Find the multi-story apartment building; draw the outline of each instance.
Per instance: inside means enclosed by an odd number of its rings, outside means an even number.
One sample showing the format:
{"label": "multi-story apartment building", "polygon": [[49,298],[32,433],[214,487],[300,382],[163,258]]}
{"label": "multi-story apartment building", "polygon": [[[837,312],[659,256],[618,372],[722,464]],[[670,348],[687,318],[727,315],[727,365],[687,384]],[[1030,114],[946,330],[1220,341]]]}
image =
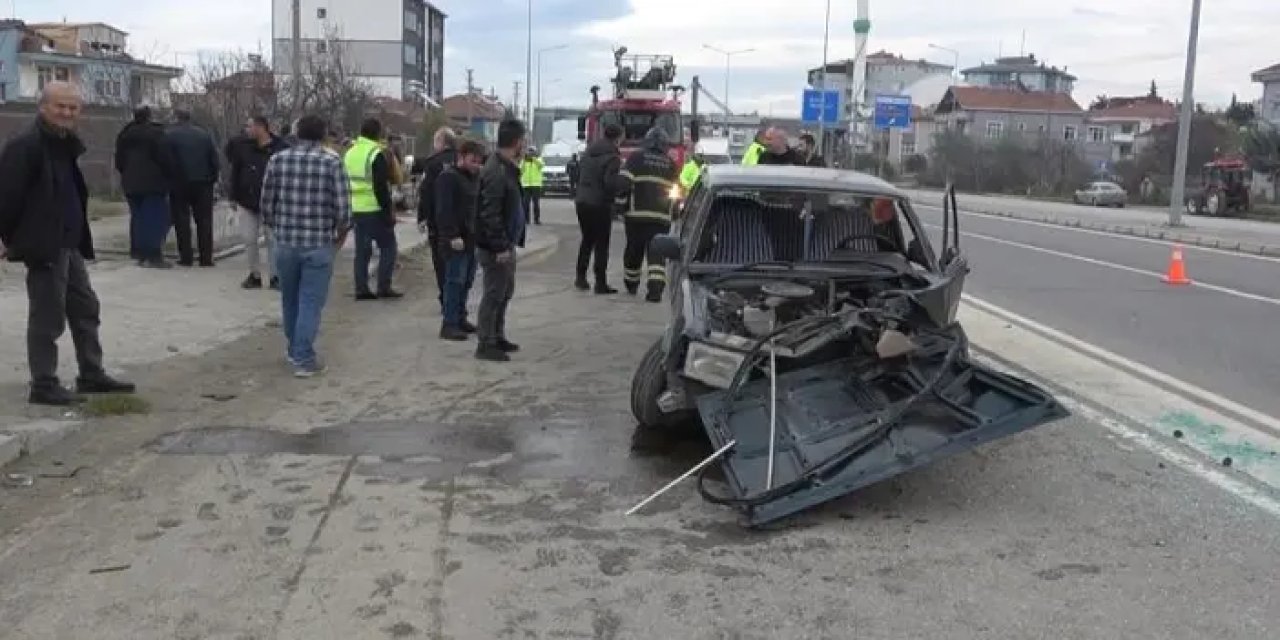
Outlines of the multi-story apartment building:
{"label": "multi-story apartment building", "polygon": [[1005,57],[997,58],[994,63],[980,65],[962,71],[965,82],[970,85],[980,87],[1012,89],[1019,89],[1027,91],[1057,93],[1070,95],[1073,91],[1076,77],[1055,66],[1047,66],[1032,53],[1025,56]]}
{"label": "multi-story apartment building", "polygon": [[[377,95],[415,101],[425,99],[440,104],[443,100],[444,13],[425,0],[300,0],[301,16],[299,37],[304,58],[314,60],[326,56],[341,55],[343,67],[354,77],[368,84]],[[287,76],[292,73],[292,47],[293,29],[292,0],[273,0],[272,37],[273,68],[277,75]]]}
{"label": "multi-story apartment building", "polygon": [[147,63],[128,54],[128,33],[104,23],[25,23],[19,20],[0,21],[0,101],[33,101],[45,84],[54,81],[67,81],[78,85],[87,103],[106,106],[165,105],[169,103],[172,81],[181,75],[181,69]]}

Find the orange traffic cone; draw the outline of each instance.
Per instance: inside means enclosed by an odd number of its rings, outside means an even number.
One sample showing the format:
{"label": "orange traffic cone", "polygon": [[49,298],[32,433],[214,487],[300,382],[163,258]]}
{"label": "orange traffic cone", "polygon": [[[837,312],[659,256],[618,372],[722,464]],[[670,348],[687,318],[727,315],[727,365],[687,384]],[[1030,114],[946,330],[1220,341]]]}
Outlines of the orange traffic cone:
{"label": "orange traffic cone", "polygon": [[1162,278],[1164,282],[1171,285],[1189,285],[1193,282],[1187,277],[1183,253],[1183,247],[1179,244],[1175,244],[1172,249],[1172,253],[1166,275]]}

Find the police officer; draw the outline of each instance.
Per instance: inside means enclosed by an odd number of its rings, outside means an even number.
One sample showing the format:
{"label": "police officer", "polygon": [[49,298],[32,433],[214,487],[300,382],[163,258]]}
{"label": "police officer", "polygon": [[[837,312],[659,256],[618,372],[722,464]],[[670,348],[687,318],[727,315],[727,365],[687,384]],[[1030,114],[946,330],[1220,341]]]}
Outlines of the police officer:
{"label": "police officer", "polygon": [[704,161],[700,144],[695,150],[695,153],[687,159],[679,175],[679,181],[684,194],[688,194],[696,184],[700,177]]}
{"label": "police officer", "polygon": [[638,292],[641,276],[641,268],[647,257],[647,302],[660,302],[666,283],[665,262],[649,252],[649,243],[655,236],[669,231],[673,204],[672,191],[677,188],[679,170],[668,154],[669,140],[665,132],[657,127],[647,132],[640,149],[631,154],[619,175],[623,178],[626,189],[630,194],[630,205],[625,214],[626,245],[624,252],[624,283],[628,292],[634,295]]}

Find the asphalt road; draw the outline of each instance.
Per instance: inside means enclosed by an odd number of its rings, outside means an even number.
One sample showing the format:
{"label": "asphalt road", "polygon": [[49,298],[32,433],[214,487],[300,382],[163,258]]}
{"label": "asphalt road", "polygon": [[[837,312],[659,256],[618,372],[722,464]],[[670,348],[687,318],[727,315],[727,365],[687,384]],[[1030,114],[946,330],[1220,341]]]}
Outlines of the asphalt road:
{"label": "asphalt road", "polygon": [[[1280,261],[1186,246],[1184,256],[1188,274],[1196,285],[1174,288],[1160,281],[1172,254],[1168,243],[979,215],[961,214],[962,246],[974,268],[966,284],[967,293],[1265,413],[1280,417],[1280,395],[1276,394],[1276,380],[1280,379],[1280,346],[1276,320],[1280,315]],[[942,215],[938,207],[918,206],[936,244],[940,239]],[[962,213],[967,198],[958,196]]]}
{"label": "asphalt road", "polygon": [[524,348],[510,365],[477,364],[469,346],[435,340],[437,312],[424,261],[408,261],[400,281],[412,295],[399,303],[358,304],[335,294],[321,344],[330,371],[310,382],[291,379],[281,359],[278,329],[265,329],[204,357],[178,357],[136,373],[156,407],[150,415],[104,421],[28,461],[22,471],[73,476],[39,478],[35,487],[0,491],[0,639],[185,639],[568,638],[616,639],[929,638],[1273,638],[1280,599],[1272,585],[1280,565],[1280,531],[1272,517],[1083,418],[1071,418],[864,490],[769,532],[747,532],[726,512],[681,486],[638,517],[621,513],[705,454],[705,444],[694,438],[634,434],[626,397],[633,365],[662,328],[665,309],[623,296],[600,297],[570,288],[574,227],[563,202],[548,205],[546,226],[571,240],[546,261],[522,264],[508,332]]}

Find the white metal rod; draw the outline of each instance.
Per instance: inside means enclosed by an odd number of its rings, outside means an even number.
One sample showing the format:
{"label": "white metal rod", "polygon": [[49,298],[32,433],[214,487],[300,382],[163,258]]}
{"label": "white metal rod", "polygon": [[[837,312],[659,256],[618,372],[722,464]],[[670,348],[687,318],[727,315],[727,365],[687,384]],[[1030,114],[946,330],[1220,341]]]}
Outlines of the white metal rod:
{"label": "white metal rod", "polygon": [[625,515],[632,515],[645,506],[668,491],[676,485],[699,471],[723,455],[730,449],[736,445],[736,439],[729,442],[701,462],[690,469],[626,512]]}

